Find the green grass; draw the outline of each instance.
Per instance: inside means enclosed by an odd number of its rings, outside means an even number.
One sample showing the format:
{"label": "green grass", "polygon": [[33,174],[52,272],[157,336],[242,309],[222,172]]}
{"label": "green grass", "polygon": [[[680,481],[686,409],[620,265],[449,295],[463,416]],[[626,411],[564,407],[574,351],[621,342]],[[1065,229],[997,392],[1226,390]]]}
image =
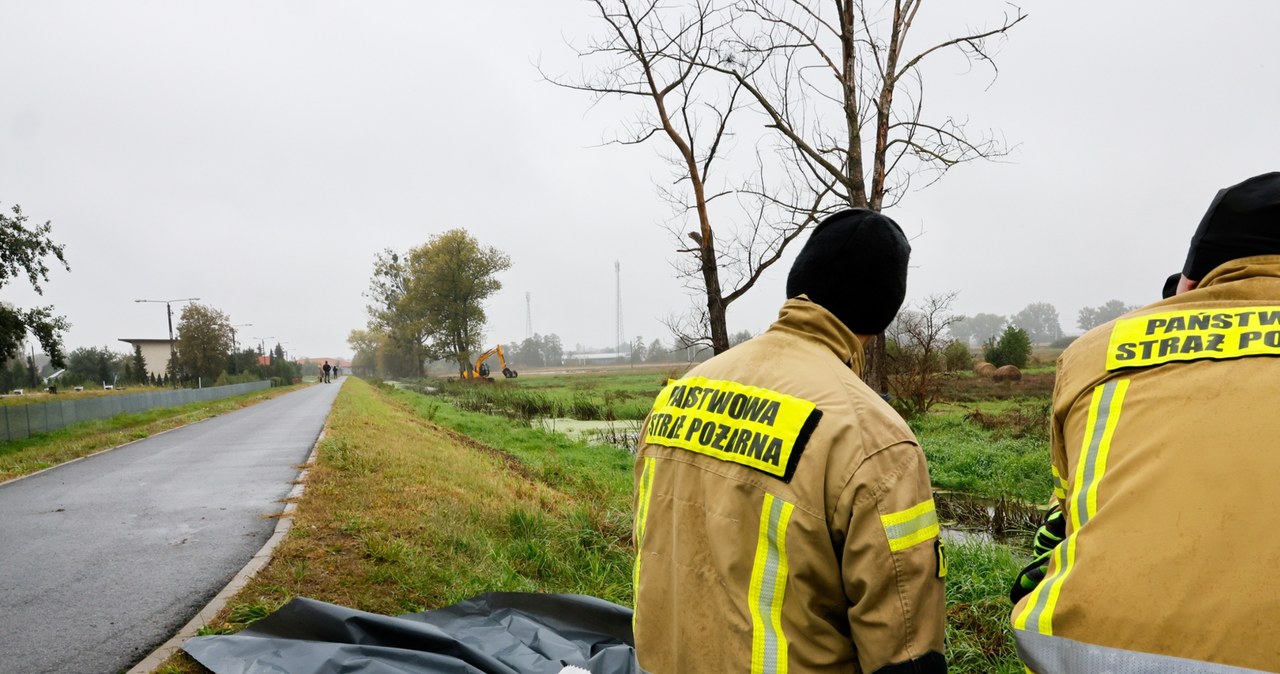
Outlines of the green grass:
{"label": "green grass", "polygon": [[265,389],[214,401],[196,402],[174,407],[156,409],[134,414],[122,414],[107,418],[78,423],[55,431],[33,435],[24,439],[0,443],[0,482],[47,468],[102,450],[151,436],[159,432],[188,424],[263,401],[297,388],[291,386]]}
{"label": "green grass", "polygon": [[595,495],[631,498],[633,456],[616,448],[574,440],[561,433],[531,427],[522,421],[465,410],[441,397],[424,395],[402,390],[394,390],[387,393],[413,409],[427,421],[447,428],[489,447],[497,448],[514,458],[537,478],[558,487]]}
{"label": "green grass", "polygon": [[911,425],[926,455],[933,484],[940,489],[960,491],[987,498],[1020,500],[1029,503],[1040,503],[1048,500],[1052,490],[1048,441],[1044,434],[1016,435],[1016,430],[988,430],[966,419],[963,412],[955,411],[927,415],[913,420]]}
{"label": "green grass", "polygon": [[946,581],[947,607],[946,640],[949,671],[953,674],[1023,674],[1024,670],[1016,655],[1009,617],[1012,606],[1007,597],[1010,583],[1020,569],[1030,561],[1028,557],[1005,546],[986,543],[970,542],[947,545],[948,573]]}

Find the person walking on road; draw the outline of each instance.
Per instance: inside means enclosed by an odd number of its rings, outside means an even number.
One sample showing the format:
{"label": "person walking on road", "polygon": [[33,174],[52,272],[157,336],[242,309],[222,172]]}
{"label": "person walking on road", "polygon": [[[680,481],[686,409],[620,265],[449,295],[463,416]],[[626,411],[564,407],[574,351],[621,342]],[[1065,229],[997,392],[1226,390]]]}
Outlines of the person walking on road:
{"label": "person walking on road", "polygon": [[1195,230],[1181,273],[1165,286],[1165,298],[1087,332],[1061,354],[1052,405],[1052,470],[1059,511],[1041,532],[1045,553],[1014,582],[1012,619],[1019,656],[1034,674],[1089,672],[1236,673],[1280,670],[1280,538],[1274,536],[1276,476],[1280,474],[1280,414],[1275,414],[1280,381],[1280,173],[1267,173],[1220,191]]}
{"label": "person walking on road", "polygon": [[326,359],[323,364],[322,368],[323,378],[323,383],[330,383],[330,378],[331,366]]}
{"label": "person walking on road", "polygon": [[860,379],[865,343],[887,327],[903,303],[910,246],[898,225],[888,218],[870,210],[845,210],[818,223],[792,267],[780,316],[764,334],[722,353],[668,384],[658,397],[642,431],[636,466],[635,644],[640,667],[650,672],[841,672],[939,674],[947,670],[943,654],[945,563],[924,455],[903,419]]}

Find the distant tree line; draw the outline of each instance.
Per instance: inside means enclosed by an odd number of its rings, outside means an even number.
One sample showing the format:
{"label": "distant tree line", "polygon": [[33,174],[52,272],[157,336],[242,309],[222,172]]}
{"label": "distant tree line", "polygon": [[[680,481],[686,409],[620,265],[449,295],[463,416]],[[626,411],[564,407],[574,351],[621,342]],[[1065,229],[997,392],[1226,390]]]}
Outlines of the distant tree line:
{"label": "distant tree line", "polygon": [[[951,337],[972,346],[982,345],[994,340],[998,340],[1008,327],[1013,326],[1022,330],[1033,344],[1064,345],[1069,342],[1062,329],[1058,312],[1053,305],[1045,302],[1030,303],[1020,311],[1008,317],[989,313],[980,313],[970,316],[960,316],[949,327]],[[1077,316],[1077,325],[1081,331],[1086,331],[1110,321],[1139,307],[1135,305],[1128,305],[1118,300],[1111,300],[1098,307],[1082,307]]]}

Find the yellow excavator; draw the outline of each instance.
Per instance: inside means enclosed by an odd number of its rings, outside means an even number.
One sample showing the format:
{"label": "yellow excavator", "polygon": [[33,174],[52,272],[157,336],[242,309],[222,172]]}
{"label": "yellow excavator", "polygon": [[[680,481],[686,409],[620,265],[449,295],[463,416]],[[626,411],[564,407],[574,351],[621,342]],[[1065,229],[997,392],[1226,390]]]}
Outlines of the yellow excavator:
{"label": "yellow excavator", "polygon": [[510,368],[507,363],[500,345],[498,345],[493,348],[483,353],[478,357],[472,370],[464,375],[466,379],[478,380],[492,382],[495,380],[490,376],[490,371],[489,367],[485,361],[497,354],[504,378],[512,379],[518,377],[518,372]]}

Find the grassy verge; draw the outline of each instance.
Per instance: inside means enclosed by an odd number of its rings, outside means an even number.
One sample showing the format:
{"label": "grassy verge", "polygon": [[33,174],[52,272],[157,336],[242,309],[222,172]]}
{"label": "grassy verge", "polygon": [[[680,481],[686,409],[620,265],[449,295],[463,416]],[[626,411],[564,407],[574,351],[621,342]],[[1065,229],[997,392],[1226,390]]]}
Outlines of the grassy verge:
{"label": "grassy verge", "polygon": [[[583,593],[630,605],[630,459],[620,450],[571,443],[506,420],[462,412],[414,393],[381,391],[353,377],[347,381],[334,406],[291,531],[266,568],[235,598],[206,632],[233,632],[270,613],[293,596],[306,596],[371,612],[398,614],[447,605],[487,591],[530,591]],[[184,654],[173,657],[160,671],[168,674],[206,671]],[[510,454],[490,449],[484,439],[500,439],[510,446]],[[471,439],[437,425],[446,423],[476,431]]]}
{"label": "grassy verge", "polygon": [[296,389],[295,386],[266,389],[219,400],[191,403],[175,407],[153,409],[143,413],[117,415],[109,418],[82,422],[52,432],[37,434],[21,440],[0,442],[0,482],[47,468],[109,448],[148,437],[157,433],[251,405]]}

